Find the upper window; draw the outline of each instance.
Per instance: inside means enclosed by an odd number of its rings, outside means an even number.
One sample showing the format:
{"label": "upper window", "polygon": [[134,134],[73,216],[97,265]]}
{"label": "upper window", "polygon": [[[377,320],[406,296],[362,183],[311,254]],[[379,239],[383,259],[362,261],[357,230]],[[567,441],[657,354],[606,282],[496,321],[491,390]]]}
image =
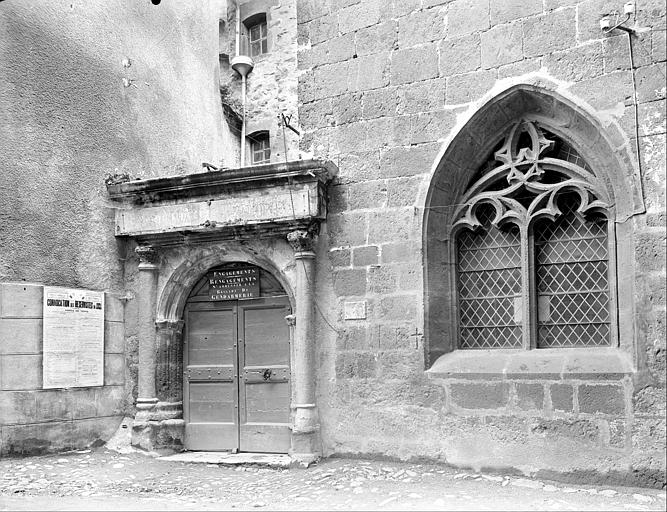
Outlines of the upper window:
{"label": "upper window", "polygon": [[488,162],[482,166],[454,214],[453,222],[457,276],[456,281],[458,347],[465,349],[583,347],[612,345],[612,325],[610,285],[608,205],[594,175],[578,153],[564,141],[530,121],[516,124]]}
{"label": "upper window", "polygon": [[260,164],[269,163],[271,159],[271,152],[269,132],[256,132],[248,136],[250,142],[250,146],[253,164]]}
{"label": "upper window", "polygon": [[268,42],[267,19],[265,13],[260,13],[255,15],[254,15],[244,21],[244,24],[247,31],[248,49],[250,57],[256,57],[260,55],[268,53]]}

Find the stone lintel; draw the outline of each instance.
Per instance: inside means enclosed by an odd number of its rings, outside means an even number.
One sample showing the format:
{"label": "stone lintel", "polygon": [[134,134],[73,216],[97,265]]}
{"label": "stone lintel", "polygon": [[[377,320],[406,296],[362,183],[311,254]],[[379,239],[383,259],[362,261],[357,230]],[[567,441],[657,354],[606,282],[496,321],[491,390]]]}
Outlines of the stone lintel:
{"label": "stone lintel", "polygon": [[317,222],[326,218],[326,186],[336,170],[332,163],[308,160],[214,172],[113,184],[108,185],[109,196],[120,205],[116,211],[116,236],[134,237],[140,244],[167,246],[188,243],[201,243],[232,239],[251,239],[260,236],[279,236],[297,229],[307,229]]}

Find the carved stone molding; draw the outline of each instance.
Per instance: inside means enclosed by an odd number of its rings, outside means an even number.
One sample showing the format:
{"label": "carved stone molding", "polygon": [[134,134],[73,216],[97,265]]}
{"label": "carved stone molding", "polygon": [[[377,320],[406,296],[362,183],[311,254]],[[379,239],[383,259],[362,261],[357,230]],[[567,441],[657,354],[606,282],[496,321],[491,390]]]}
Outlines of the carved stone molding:
{"label": "carved stone molding", "polygon": [[177,333],[181,331],[184,325],[184,320],[159,320],[155,322],[156,326],[158,332],[175,332]]}
{"label": "carved stone molding", "polygon": [[182,399],[182,331],[185,324],[182,320],[163,320],[155,321],[157,331],[156,350],[157,363],[156,368],[156,389],[158,398],[163,401],[176,402]]}
{"label": "carved stone molding", "polygon": [[287,234],[287,240],[295,252],[296,253],[313,252],[317,241],[317,235],[313,230],[310,229],[306,230],[295,230]]}
{"label": "carved stone molding", "polygon": [[158,254],[154,247],[147,245],[140,245],[135,248],[135,252],[140,260],[140,265],[156,265],[158,258]]}
{"label": "carved stone molding", "polygon": [[150,244],[156,246],[178,246],[196,241],[206,242],[228,240],[246,240],[282,236],[295,229],[309,230],[312,223],[327,219],[327,200],[326,187],[338,170],[332,163],[318,160],[299,160],[237,169],[214,170],[209,172],[108,184],[107,189],[112,200],[117,202],[115,235],[134,238],[138,244]]}
{"label": "carved stone molding", "polygon": [[[475,229],[482,225],[477,216],[478,207],[483,204],[491,205],[496,213],[490,223],[497,227],[509,223],[526,226],[535,219],[542,218],[557,219],[562,213],[556,201],[561,193],[576,193],[579,197],[578,213],[585,214],[596,212],[604,214],[610,207],[604,191],[593,174],[586,169],[570,162],[544,155],[554,147],[555,142],[547,138],[539,126],[531,122],[519,122],[511,130],[502,148],[495,152],[494,157],[500,165],[490,170],[474,184],[460,202],[461,206],[455,212],[455,226]],[[551,172],[549,181],[542,179]]]}

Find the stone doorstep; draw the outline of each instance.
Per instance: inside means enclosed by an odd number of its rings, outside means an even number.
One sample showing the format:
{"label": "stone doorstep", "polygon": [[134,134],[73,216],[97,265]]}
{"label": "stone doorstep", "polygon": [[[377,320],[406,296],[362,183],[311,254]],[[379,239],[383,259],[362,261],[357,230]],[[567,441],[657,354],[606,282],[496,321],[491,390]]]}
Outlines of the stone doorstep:
{"label": "stone doorstep", "polygon": [[160,457],[161,460],[180,462],[199,463],[228,465],[233,466],[249,464],[253,464],[276,468],[288,468],[292,464],[292,460],[290,456],[285,454],[259,453],[239,453],[233,454],[229,452],[220,452],[190,451]]}

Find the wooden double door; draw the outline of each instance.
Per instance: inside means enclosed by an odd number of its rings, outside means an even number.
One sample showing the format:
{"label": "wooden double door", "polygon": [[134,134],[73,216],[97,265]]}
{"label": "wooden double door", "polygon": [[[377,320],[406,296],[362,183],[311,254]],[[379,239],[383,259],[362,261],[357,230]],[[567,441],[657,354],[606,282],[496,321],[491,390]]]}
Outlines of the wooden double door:
{"label": "wooden double door", "polygon": [[290,357],[289,328],[284,317],[290,313],[288,297],[268,297],[248,300],[191,303],[186,306],[185,316],[184,377],[184,390],[185,446],[186,450],[286,453],[290,446],[289,418],[290,414]]}

